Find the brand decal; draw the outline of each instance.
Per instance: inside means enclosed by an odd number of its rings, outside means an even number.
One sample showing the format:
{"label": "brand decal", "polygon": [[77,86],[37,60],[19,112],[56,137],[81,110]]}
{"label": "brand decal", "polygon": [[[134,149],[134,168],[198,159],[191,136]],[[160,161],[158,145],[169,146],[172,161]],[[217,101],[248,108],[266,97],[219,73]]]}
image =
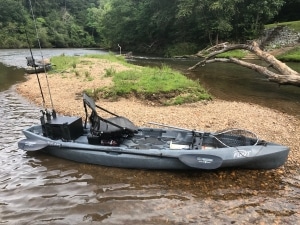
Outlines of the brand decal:
{"label": "brand decal", "polygon": [[241,158],[250,157],[252,150],[236,150],[235,152],[234,150],[233,157],[234,158]]}
{"label": "brand decal", "polygon": [[213,159],[200,157],[197,157],[196,160],[200,163],[208,164],[213,162]]}
{"label": "brand decal", "polygon": [[31,141],[26,141],[25,144],[25,146],[29,146],[29,147],[33,146],[37,144],[37,142]]}
{"label": "brand decal", "polygon": [[59,147],[62,145],[60,143],[48,141],[47,144],[50,146],[54,146]]}

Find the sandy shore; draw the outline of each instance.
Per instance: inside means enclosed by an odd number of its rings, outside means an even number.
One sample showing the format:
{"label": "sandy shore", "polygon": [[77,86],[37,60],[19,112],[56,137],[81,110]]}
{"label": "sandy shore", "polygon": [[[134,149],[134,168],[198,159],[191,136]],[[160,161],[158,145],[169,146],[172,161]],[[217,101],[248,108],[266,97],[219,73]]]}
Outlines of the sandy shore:
{"label": "sandy shore", "polygon": [[[294,117],[274,110],[257,105],[239,102],[232,102],[215,99],[210,102],[201,102],[176,106],[158,106],[150,103],[146,103],[134,98],[128,99],[121,99],[115,102],[108,102],[104,100],[97,101],[97,104],[117,114],[127,117],[137,125],[142,126],[149,126],[148,121],[167,124],[174,126],[199,130],[207,130],[214,131],[229,128],[240,128],[250,130],[257,134],[260,138],[268,141],[272,141],[289,146],[291,150],[286,166],[298,167],[300,163],[300,121]],[[92,89],[111,84],[111,78],[104,78],[105,69],[114,68],[118,71],[128,69],[121,65],[102,60],[90,59],[94,62],[91,64],[79,65],[76,67],[77,75],[71,70],[63,73],[51,74],[39,74],[45,97],[45,101],[50,108],[49,93],[47,87],[47,79],[51,90],[51,94],[55,110],[60,114],[84,116],[84,110],[81,96],[83,91],[88,88]],[[26,81],[17,85],[17,91],[31,101],[39,106],[42,106],[42,99],[37,80],[35,75],[28,75]]]}

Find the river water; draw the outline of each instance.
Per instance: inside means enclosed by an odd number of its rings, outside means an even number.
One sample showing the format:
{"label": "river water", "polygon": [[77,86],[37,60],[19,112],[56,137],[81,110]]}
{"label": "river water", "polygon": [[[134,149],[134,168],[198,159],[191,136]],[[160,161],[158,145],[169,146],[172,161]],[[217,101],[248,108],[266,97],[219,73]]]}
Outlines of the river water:
{"label": "river water", "polygon": [[[158,66],[166,64],[181,71],[193,80],[199,80],[202,86],[214,96],[221,99],[231,101],[239,101],[253,103],[257,104],[278,110],[300,118],[300,88],[292,86],[279,86],[278,84],[269,82],[268,80],[254,71],[234,64],[226,63],[220,63],[208,64],[203,67],[199,67],[196,71],[187,71],[187,69],[198,62],[198,60],[192,59],[185,59],[181,60],[171,59],[166,59],[154,57],[152,58],[142,57],[132,63],[136,63],[134,64],[149,66],[147,65]],[[293,69],[300,72],[300,63],[286,63]],[[257,64],[261,64],[261,62],[257,60],[250,60]]]}
{"label": "river water", "polygon": [[[77,163],[57,158],[38,152],[27,153],[17,148],[17,141],[23,138],[21,130],[34,123],[38,123],[39,108],[29,103],[15,92],[12,85],[24,80],[23,69],[18,68],[2,66],[0,72],[0,123],[1,129],[0,140],[0,224],[10,225],[15,224],[139,224],[265,224],[299,224],[300,218],[300,181],[299,168],[287,168],[269,171],[225,170],[211,172],[199,171],[157,171],[118,169]],[[22,60],[26,58],[20,52],[11,50],[0,54],[0,61],[12,65],[12,58],[16,66],[22,67]],[[82,54],[83,50],[64,50],[68,54]]]}

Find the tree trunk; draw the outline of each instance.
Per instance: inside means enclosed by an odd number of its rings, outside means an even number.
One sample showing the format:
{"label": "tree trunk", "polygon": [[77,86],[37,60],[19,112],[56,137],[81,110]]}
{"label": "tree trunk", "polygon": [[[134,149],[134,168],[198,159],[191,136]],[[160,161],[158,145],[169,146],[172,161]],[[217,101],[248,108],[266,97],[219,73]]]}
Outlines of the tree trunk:
{"label": "tree trunk", "polygon": [[[261,50],[256,42],[252,42],[251,44],[236,44],[228,45],[228,43],[224,43],[216,45],[208,49],[201,51],[196,54],[198,56],[203,56],[203,52],[207,53],[210,52],[204,59],[188,69],[193,70],[200,66],[203,66],[208,63],[219,62],[228,62],[237,64],[256,71],[261,74],[268,78],[269,81],[277,83],[283,85],[292,85],[300,87],[300,73],[294,70],[289,67],[284,63],[277,59],[272,55],[266,52]],[[212,58],[221,53],[236,49],[244,49],[249,51],[257,55],[258,57],[266,62],[271,65],[266,67],[251,63],[241,60],[234,58]],[[270,70],[271,66],[276,72]]]}

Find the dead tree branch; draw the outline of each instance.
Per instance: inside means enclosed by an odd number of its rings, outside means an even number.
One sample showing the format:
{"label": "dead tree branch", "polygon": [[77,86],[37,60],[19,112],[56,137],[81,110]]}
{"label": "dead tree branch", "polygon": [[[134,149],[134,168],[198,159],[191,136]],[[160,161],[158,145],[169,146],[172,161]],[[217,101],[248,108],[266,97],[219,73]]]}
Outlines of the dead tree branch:
{"label": "dead tree branch", "polygon": [[[220,62],[234,63],[256,71],[261,74],[268,78],[269,81],[277,83],[283,85],[292,85],[300,87],[300,74],[296,71],[287,66],[286,64],[277,59],[272,55],[266,52],[261,50],[256,42],[252,42],[251,44],[233,44],[223,43],[197,53],[197,57],[205,52],[208,53],[205,58],[187,70],[194,70],[200,66],[204,66],[209,63]],[[212,58],[217,55],[229,51],[236,49],[242,49],[247,50],[253,53],[258,56],[262,60],[263,60],[270,65],[266,67],[251,63],[235,58]],[[271,66],[276,72],[271,71],[270,68]]]}

